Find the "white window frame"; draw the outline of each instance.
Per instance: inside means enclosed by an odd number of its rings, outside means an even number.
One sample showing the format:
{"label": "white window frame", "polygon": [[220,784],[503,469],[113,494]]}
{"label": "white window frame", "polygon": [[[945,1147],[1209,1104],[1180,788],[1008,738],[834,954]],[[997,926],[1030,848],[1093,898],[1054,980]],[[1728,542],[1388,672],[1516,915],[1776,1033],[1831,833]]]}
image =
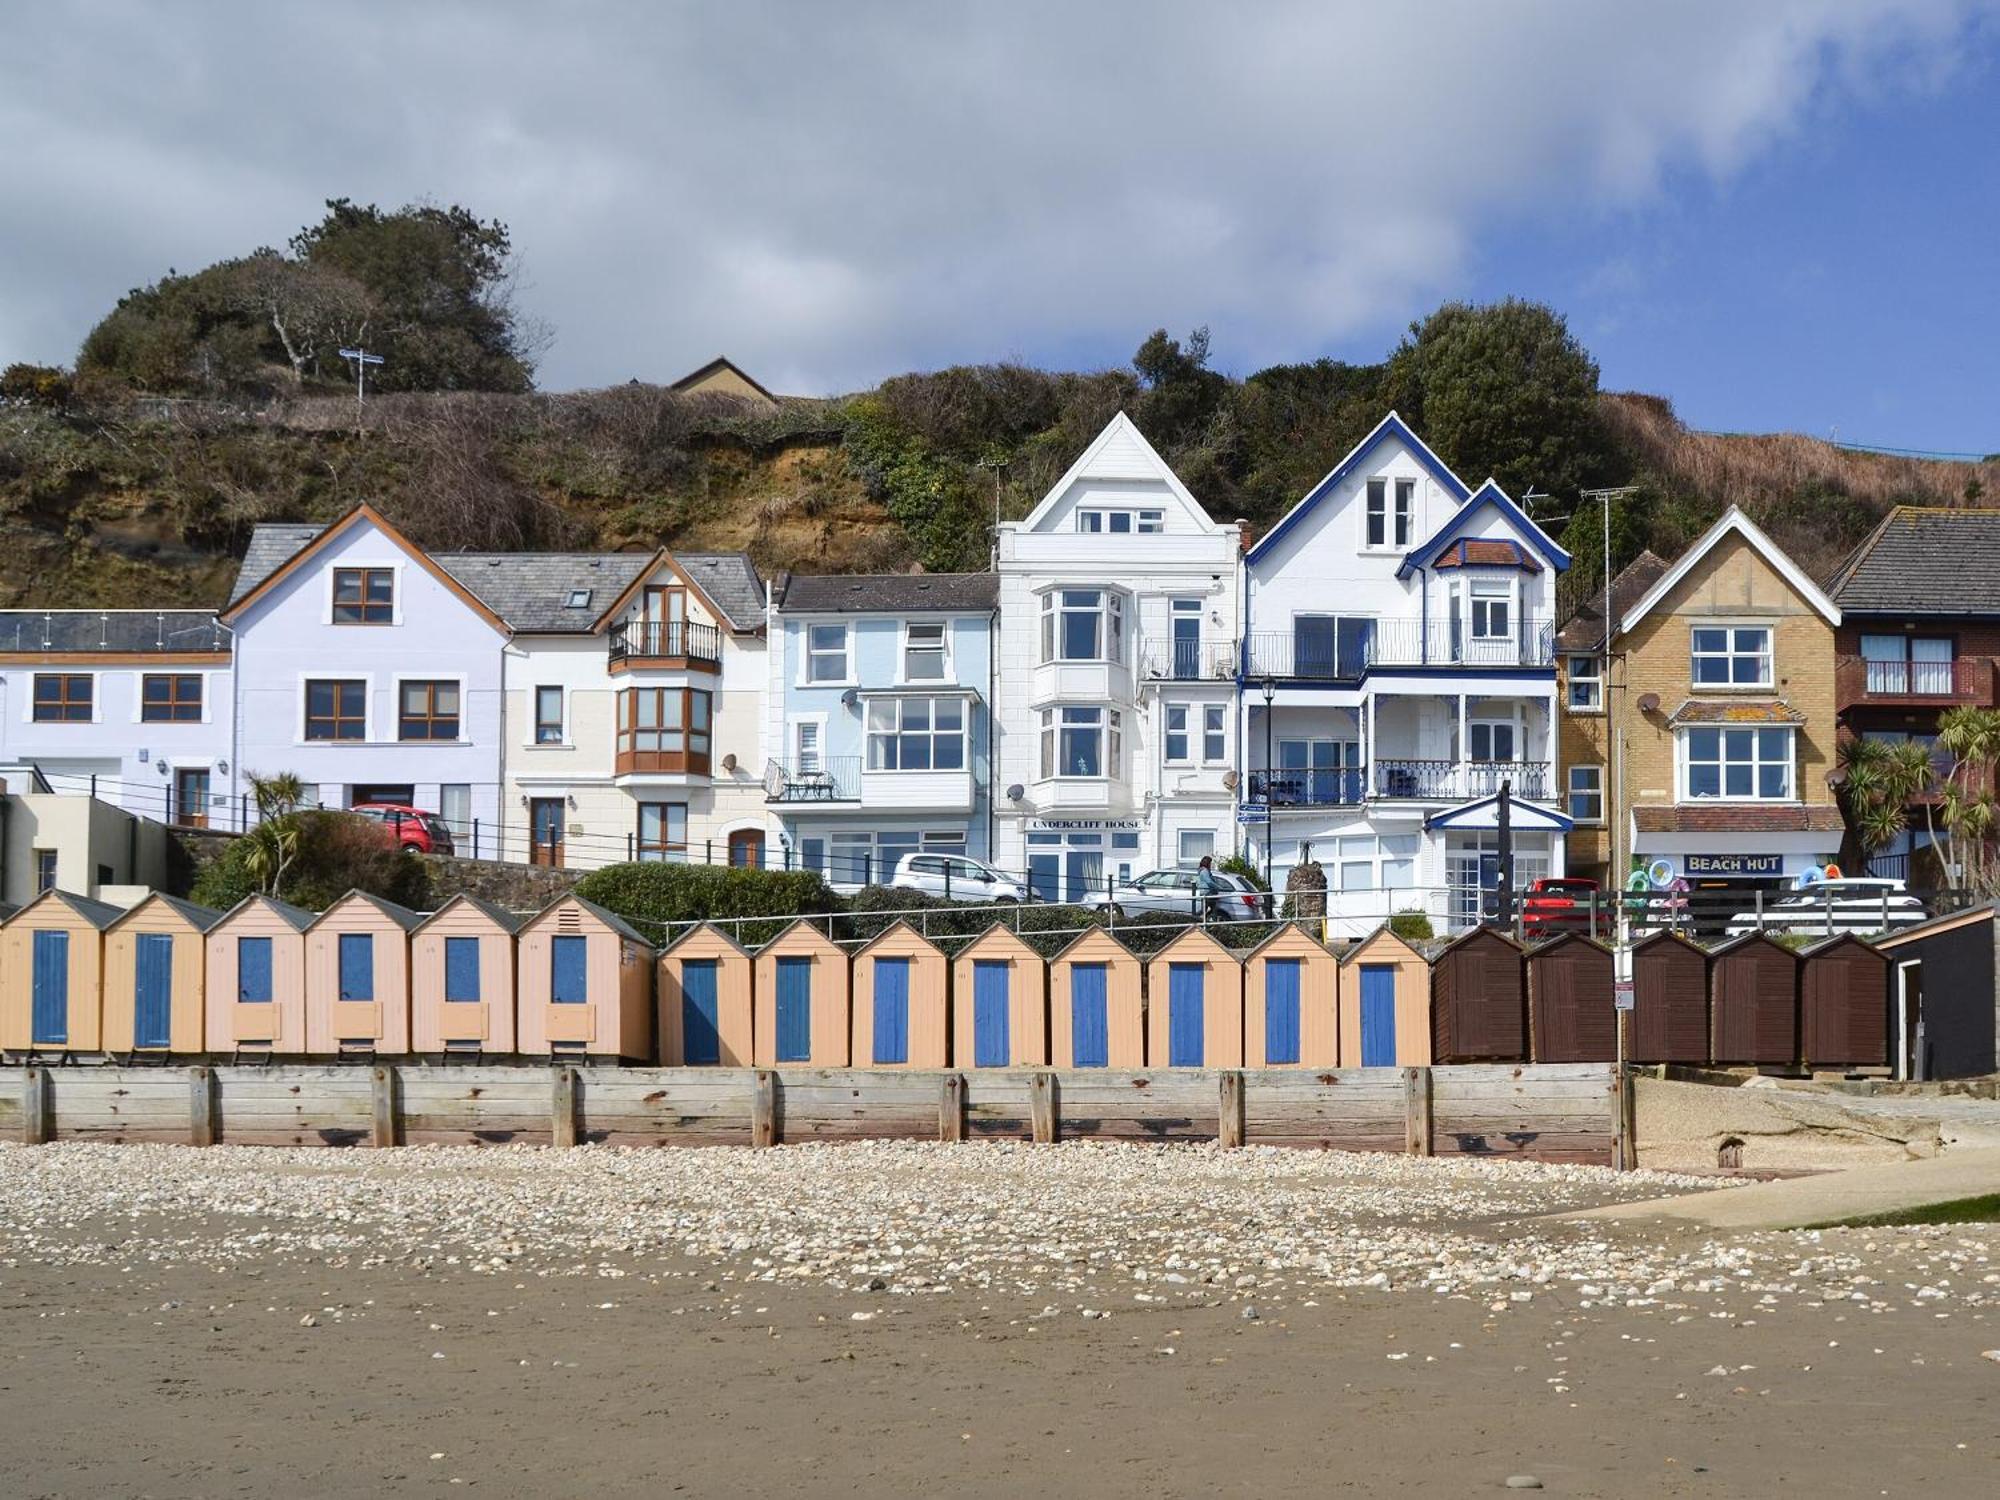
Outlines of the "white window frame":
{"label": "white window frame", "polygon": [[[1039,780],[1099,781],[1117,777],[1122,759],[1122,719],[1119,710],[1089,704],[1060,704],[1039,712],[1040,745]],[[1063,772],[1062,740],[1067,734],[1094,731],[1097,736],[1097,772]],[[1067,718],[1072,715],[1096,715],[1094,720]]]}
{"label": "white window frame", "polygon": [[[564,685],[555,683],[536,683],[529,688],[528,747],[544,750],[570,747],[569,693]],[[545,741],[539,738],[540,724],[540,698],[544,692],[554,692],[558,699],[557,738]]]}
{"label": "white window frame", "polygon": [[[1510,578],[1475,578],[1468,581],[1466,613],[1467,642],[1476,645],[1511,642],[1514,638],[1518,615],[1515,582]],[[1497,604],[1504,612],[1503,627],[1497,631],[1491,629],[1493,607]]]}
{"label": "white window frame", "polygon": [[[1415,833],[1384,834],[1362,833],[1340,835],[1315,843],[1315,850],[1326,868],[1329,892],[1366,892],[1403,891],[1415,889],[1422,849],[1422,835]],[[1399,849],[1391,853],[1385,846],[1391,839],[1399,844]],[[1392,866],[1398,883],[1389,884]],[[1350,877],[1367,883],[1347,884]]]}
{"label": "white window frame", "polygon": [[[1364,481],[1362,516],[1361,551],[1376,552],[1392,550],[1389,545],[1389,479],[1385,476],[1371,476]],[[1375,533],[1379,526],[1380,540],[1376,540]]]}
{"label": "white window frame", "polygon": [[[968,740],[968,717],[964,698],[950,693],[930,696],[873,697],[864,703],[864,767],[869,775],[902,774],[962,774],[967,770]],[[928,740],[930,765],[915,767],[903,766],[905,740],[918,737]],[[958,712],[959,724],[955,731],[936,728],[938,708],[950,704]],[[955,740],[958,750],[957,766],[936,766],[939,744]],[[905,721],[911,707],[924,704],[927,721],[920,727],[912,727]],[[884,742],[893,751],[897,765],[877,764],[878,742]],[[888,724],[877,724],[878,716],[886,709],[892,718]]]}
{"label": "white window frame", "polygon": [[[1598,764],[1577,764],[1569,767],[1567,773],[1565,809],[1572,821],[1579,825],[1597,825],[1603,823],[1603,767]],[[1580,797],[1594,803],[1597,810],[1587,815],[1578,810]]]}
{"label": "white window frame", "polygon": [[1415,531],[1415,520],[1417,480],[1397,477],[1393,482],[1393,503],[1391,511],[1391,533],[1396,551],[1406,550],[1411,546]]}
{"label": "white window frame", "polygon": [[[1194,705],[1185,702],[1163,704],[1163,730],[1162,747],[1163,763],[1170,765],[1190,765],[1194,763],[1192,724],[1192,712]],[[1177,735],[1180,741],[1180,754],[1174,754],[1174,741]],[[1180,726],[1175,728],[1176,715]]]}
{"label": "white window frame", "polygon": [[[1586,654],[1566,654],[1566,668],[1567,682],[1565,693],[1566,706],[1573,714],[1600,714],[1604,711],[1603,702],[1604,681],[1601,656]],[[1587,701],[1578,702],[1577,690],[1581,687],[1588,687]],[[1578,664],[1587,664],[1589,671],[1582,673],[1578,672]]]}
{"label": "white window frame", "polygon": [[[818,688],[853,686],[854,631],[850,621],[811,621],[802,622],[802,646],[799,685]],[[838,629],[841,633],[841,676],[837,678],[820,678],[813,675],[815,657],[831,656],[831,650],[815,649],[813,637],[814,630]]]}
{"label": "white window frame", "polygon": [[[948,620],[913,620],[903,622],[900,629],[898,664],[899,684],[924,687],[949,685],[953,680],[951,630]],[[912,649],[921,649],[927,654],[935,650],[940,670],[935,677],[916,677],[910,672]],[[937,646],[926,645],[920,648],[913,646],[913,631],[934,631],[938,633]]]}
{"label": "white window frame", "polygon": [[[826,739],[827,715],[817,714],[791,714],[791,733],[789,745],[792,772],[796,774],[806,774],[824,771],[827,764]],[[809,729],[813,739],[811,754],[813,765],[806,765],[808,752],[803,742]]]}
{"label": "white window frame", "polygon": [[[1793,804],[1798,803],[1797,726],[1765,724],[1694,724],[1682,726],[1675,736],[1676,770],[1676,793],[1678,802],[1703,804],[1734,803]],[[1696,796],[1691,791],[1694,734],[1711,730],[1717,733],[1718,760],[1699,763],[1718,765],[1718,793]],[[1785,790],[1781,796],[1769,797],[1757,793],[1762,767],[1780,763],[1762,758],[1762,733],[1783,734],[1787,746]],[[1728,768],[1733,763],[1728,757],[1730,733],[1751,734],[1751,792],[1747,795],[1732,795],[1727,792]]]}
{"label": "white window frame", "polygon": [[[1104,585],[1053,586],[1040,594],[1041,665],[1084,664],[1123,665],[1125,658],[1126,597],[1123,592]],[[1096,636],[1098,655],[1080,658],[1062,655],[1064,616],[1069,613],[1084,613],[1093,609],[1097,619]],[[1065,603],[1068,595],[1094,594],[1099,602],[1094,606]]]}
{"label": "white window frame", "polygon": [[1203,704],[1202,745],[1202,762],[1206,765],[1226,765],[1228,761],[1227,731],[1228,723],[1228,704]]}
{"label": "white window frame", "polygon": [[[1691,623],[1689,640],[1690,684],[1694,692],[1701,694],[1720,692],[1771,692],[1775,684],[1775,623],[1767,621],[1716,621]],[[1754,681],[1733,681],[1735,662],[1750,654],[1739,650],[1736,637],[1738,631],[1757,631],[1762,633],[1765,643],[1763,651],[1754,658],[1761,663],[1761,677]],[[1718,660],[1729,662],[1728,672],[1732,680],[1723,682],[1704,682],[1699,678],[1696,663],[1701,660]],[[1726,647],[1722,652],[1697,650],[1700,632],[1720,631],[1726,634]]]}
{"label": "white window frame", "polygon": [[[1205,855],[1213,859],[1218,851],[1218,838],[1214,828],[1180,828],[1176,835],[1176,864],[1182,867],[1198,866],[1200,859]],[[1206,841],[1206,846],[1190,851],[1187,840],[1191,837]]]}
{"label": "white window frame", "polygon": [[[1470,717],[1467,721],[1467,739],[1462,758],[1466,763],[1483,764],[1521,764],[1525,740],[1524,727],[1519,716],[1499,717],[1487,715]],[[1489,751],[1492,743],[1492,731],[1501,728],[1506,729],[1512,742],[1512,754],[1504,759],[1475,756],[1472,749],[1476,731],[1486,729]]]}

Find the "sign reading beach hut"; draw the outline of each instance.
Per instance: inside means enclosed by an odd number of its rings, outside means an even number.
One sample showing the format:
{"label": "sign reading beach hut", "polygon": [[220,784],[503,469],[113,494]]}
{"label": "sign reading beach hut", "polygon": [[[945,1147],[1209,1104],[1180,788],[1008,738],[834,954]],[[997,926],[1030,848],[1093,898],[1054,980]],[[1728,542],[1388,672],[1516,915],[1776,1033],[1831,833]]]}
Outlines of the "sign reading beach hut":
{"label": "sign reading beach hut", "polygon": [[410,942],[412,1048],[422,1054],[457,1052],[503,1054],[516,1051],[516,984],[515,935],[526,919],[463,892],[452,897],[412,930]]}
{"label": "sign reading beach hut", "polygon": [[953,963],[953,1066],[961,1068],[1041,1067],[1048,1064],[1047,965],[1040,955],[1013,931],[997,923],[958,953]]}
{"label": "sign reading beach hut", "polygon": [[1629,1054],[1633,1062],[1706,1064],[1709,1060],[1709,954],[1676,933],[1663,929],[1634,944],[1631,954],[1634,1002],[1629,1032]]}
{"label": "sign reading beach hut", "polygon": [[103,933],[122,914],[120,908],[52,888],[23,906],[0,929],[0,1046],[12,1051],[101,1051]]}
{"label": "sign reading beach hut", "polygon": [[307,1050],[305,991],[305,931],[315,921],[315,914],[268,896],[254,895],[239,903],[208,931],[206,941],[205,1008],[208,1052],[226,1053],[249,1049],[280,1055],[304,1055]]}
{"label": "sign reading beach hut", "polygon": [[1091,928],[1067,944],[1050,963],[1050,1061],[1054,1068],[1144,1068],[1144,1028],[1140,960],[1104,929]]}
{"label": "sign reading beach hut", "polygon": [[521,927],[517,938],[519,1050],[526,1055],[577,1055],[650,1061],[652,1054],[652,986],[655,949],[636,929],[612,912],[572,894],[557,899]]}
{"label": "sign reading beach hut", "polygon": [[662,1066],[706,1066],[747,1067],[753,1064],[753,964],[749,954],[720,928],[705,923],[689,931],[660,954],[657,979],[659,1060]]}
{"label": "sign reading beach hut", "polygon": [[795,1065],[822,1068],[847,1067],[850,1055],[850,973],[847,955],[822,930],[798,918],[758,951],[754,963],[754,1046],[756,1065],[765,1068]]}
{"label": "sign reading beach hut", "polygon": [[1244,960],[1244,1065],[1250,1068],[1283,1067],[1333,1068],[1339,1065],[1338,1009],[1339,965],[1334,955],[1296,923],[1286,923],[1250,951]]}
{"label": "sign reading beach hut", "polygon": [[1617,1058],[1617,1015],[1613,994],[1614,972],[1611,951],[1581,933],[1563,934],[1535,947],[1527,957],[1533,1060],[1540,1063],[1611,1062]]}
{"label": "sign reading beach hut", "polygon": [[1433,1052],[1437,1062],[1525,1061],[1527,1039],[1524,952],[1514,940],[1495,927],[1477,927],[1455,939],[1440,952],[1431,969]]}
{"label": "sign reading beach hut", "polygon": [[1711,964],[1713,1061],[1721,1065],[1786,1065],[1798,1058],[1797,960],[1791,950],[1767,937],[1752,933],[1716,949]]}
{"label": "sign reading beach hut", "polygon": [[1888,1062],[1889,1010],[1889,958],[1852,934],[1840,934],[1807,949],[1800,959],[1800,1000],[1803,1053],[1806,1066],[1816,1068],[1883,1067]]}
{"label": "sign reading beach hut", "polygon": [[205,936],[224,914],[156,891],[119,916],[105,932],[103,1044],[107,1052],[197,1054],[205,1051]]}
{"label": "sign reading beach hut", "polygon": [[852,1060],[855,1067],[940,1069],[948,1065],[948,1003],[949,963],[942,952],[900,918],[856,952],[852,961]]}
{"label": "sign reading beach hut", "polygon": [[1203,928],[1191,926],[1161,949],[1148,964],[1147,1066],[1239,1069],[1243,1064],[1243,973],[1241,961]]}
{"label": "sign reading beach hut", "polygon": [[306,931],[306,1034],[308,1051],[316,1055],[375,1052],[393,1055],[410,1051],[409,933],[422,921],[421,914],[365,892],[351,891],[328,907]]}
{"label": "sign reading beach hut", "polygon": [[1427,1066],[1432,1062],[1431,969],[1424,956],[1384,924],[1341,955],[1339,977],[1339,1060],[1342,1067]]}

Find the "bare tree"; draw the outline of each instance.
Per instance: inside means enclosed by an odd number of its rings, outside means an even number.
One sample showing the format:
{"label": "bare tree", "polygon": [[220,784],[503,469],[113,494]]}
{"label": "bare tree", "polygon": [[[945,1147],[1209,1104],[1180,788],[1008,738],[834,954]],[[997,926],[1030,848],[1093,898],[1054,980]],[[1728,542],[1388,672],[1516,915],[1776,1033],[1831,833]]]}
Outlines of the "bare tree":
{"label": "bare tree", "polygon": [[302,385],[308,369],[318,372],[320,357],[347,342],[363,342],[376,312],[373,298],[361,283],[338,269],[290,259],[273,250],[263,249],[235,265],[229,278],[240,306],[267,322],[283,349],[296,385]]}

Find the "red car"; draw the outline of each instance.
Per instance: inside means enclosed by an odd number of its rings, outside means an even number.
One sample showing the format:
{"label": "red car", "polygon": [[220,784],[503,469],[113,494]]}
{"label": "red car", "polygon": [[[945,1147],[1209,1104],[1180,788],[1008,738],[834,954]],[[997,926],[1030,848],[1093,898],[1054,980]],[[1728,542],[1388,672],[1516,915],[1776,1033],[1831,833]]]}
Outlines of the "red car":
{"label": "red car", "polygon": [[450,830],[438,815],[405,805],[384,803],[370,803],[355,806],[348,811],[378,823],[388,829],[401,847],[407,852],[449,855],[456,853]]}
{"label": "red car", "polygon": [[1577,877],[1543,877],[1531,883],[1522,898],[1522,929],[1525,937],[1544,938],[1570,932],[1591,933],[1593,926],[1592,910],[1594,903],[1596,914],[1595,924],[1600,932],[1607,931],[1614,920],[1613,909],[1595,880]]}

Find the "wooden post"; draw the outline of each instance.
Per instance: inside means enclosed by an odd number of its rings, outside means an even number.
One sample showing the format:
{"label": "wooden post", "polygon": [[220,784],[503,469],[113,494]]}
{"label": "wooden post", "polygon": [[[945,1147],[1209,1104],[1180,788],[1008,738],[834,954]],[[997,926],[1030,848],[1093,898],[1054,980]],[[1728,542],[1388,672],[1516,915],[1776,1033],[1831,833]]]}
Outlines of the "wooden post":
{"label": "wooden post", "polygon": [[1220,1073],[1218,1144],[1224,1148],[1234,1148],[1243,1146],[1245,1131],[1244,1082],[1242,1071],[1226,1070]]}
{"label": "wooden post", "polygon": [[1428,1067],[1411,1066],[1403,1069],[1405,1087],[1406,1151],[1410,1155],[1427,1156],[1433,1155],[1432,1128],[1433,1115],[1431,1071]]}
{"label": "wooden post", "polygon": [[576,1068],[565,1066],[555,1070],[552,1093],[552,1145],[559,1147],[574,1147],[578,1142],[577,1111],[579,1081]]}
{"label": "wooden post", "polygon": [[777,1143],[776,1113],[776,1075],[773,1071],[760,1069],[755,1071],[751,1116],[751,1143],[753,1147],[771,1147]]}
{"label": "wooden post", "polygon": [[22,1102],[22,1142],[27,1145],[45,1144],[50,1136],[50,1087],[46,1067],[31,1065],[25,1069]]}
{"label": "wooden post", "polygon": [[372,1097],[372,1145],[379,1148],[392,1147],[397,1144],[396,1081],[394,1068],[378,1066],[371,1071]]}
{"label": "wooden post", "polygon": [[204,1147],[214,1145],[217,1137],[216,1096],[212,1070],[203,1064],[189,1068],[190,1106],[190,1145]]}
{"label": "wooden post", "polygon": [[1618,1170],[1631,1170],[1637,1165],[1634,1138],[1634,1091],[1631,1073],[1622,1067],[1615,1070],[1610,1087],[1610,1104],[1612,1111],[1612,1166]]}
{"label": "wooden post", "polygon": [[965,1081],[962,1074],[950,1071],[941,1078],[939,1097],[939,1138],[941,1142],[959,1142],[965,1139]]}
{"label": "wooden post", "polygon": [[1030,1106],[1032,1138],[1036,1143],[1051,1144],[1058,1139],[1058,1127],[1055,1074],[1044,1071],[1034,1073],[1031,1083]]}

